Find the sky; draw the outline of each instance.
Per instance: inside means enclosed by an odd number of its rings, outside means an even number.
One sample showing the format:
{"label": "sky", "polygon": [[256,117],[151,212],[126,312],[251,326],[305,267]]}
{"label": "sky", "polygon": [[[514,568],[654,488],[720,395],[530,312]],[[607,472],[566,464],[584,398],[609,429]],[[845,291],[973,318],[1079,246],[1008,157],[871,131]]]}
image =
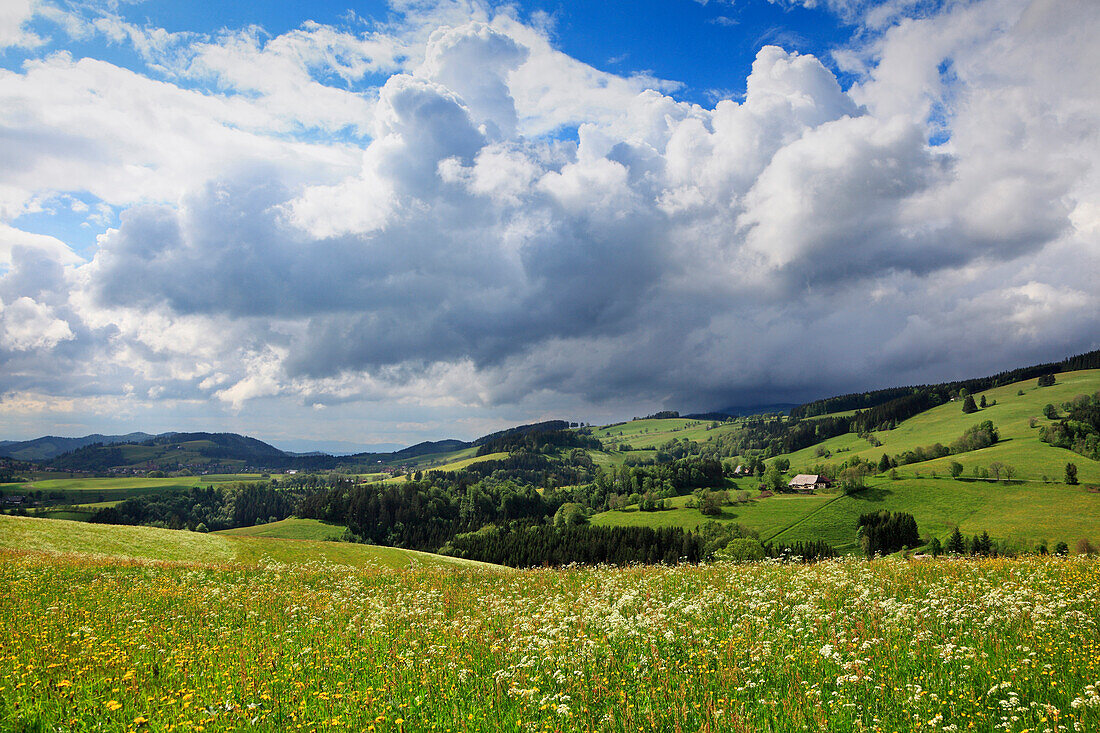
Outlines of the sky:
{"label": "sky", "polygon": [[470,438],[512,425],[553,418],[605,423],[670,408],[686,412],[812,399],[852,391],[976,376],[1100,348],[1100,5],[1092,0],[611,0],[607,2],[430,0],[213,3],[113,0],[0,0],[0,438],[198,430],[242,432],[285,447],[408,445],[427,439]]}

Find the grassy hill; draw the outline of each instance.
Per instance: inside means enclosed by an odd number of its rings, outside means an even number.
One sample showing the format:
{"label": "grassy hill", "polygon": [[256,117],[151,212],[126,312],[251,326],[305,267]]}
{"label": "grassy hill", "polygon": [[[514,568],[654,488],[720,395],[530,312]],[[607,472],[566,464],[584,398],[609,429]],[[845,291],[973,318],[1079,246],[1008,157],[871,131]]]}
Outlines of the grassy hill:
{"label": "grassy hill", "polygon": [[261,479],[260,474],[212,474],[208,475],[164,478],[132,477],[86,478],[54,478],[15,484],[6,484],[1,487],[4,493],[28,495],[32,492],[41,492],[43,500],[62,509],[46,509],[43,513],[63,519],[85,519],[97,508],[116,504],[129,498],[176,490],[186,490],[196,487],[204,487],[226,483],[256,481]]}
{"label": "grassy hill", "polygon": [[[876,462],[884,452],[891,456],[921,446],[928,446],[938,442],[947,446],[968,428],[984,420],[991,420],[999,431],[1001,442],[989,448],[934,461],[899,467],[899,473],[909,476],[928,475],[931,470],[945,474],[949,462],[954,459],[965,466],[970,476],[976,466],[986,467],[993,461],[1009,463],[1016,469],[1018,478],[1041,480],[1044,475],[1052,481],[1061,481],[1066,462],[1077,463],[1081,483],[1100,482],[1100,463],[1070,451],[1043,443],[1039,439],[1040,427],[1052,423],[1042,415],[1047,403],[1058,405],[1081,394],[1093,394],[1100,390],[1100,370],[1085,370],[1058,374],[1055,386],[1039,388],[1034,379],[994,388],[975,396],[985,396],[989,403],[997,403],[971,414],[962,413],[961,402],[949,402],[921,413],[899,424],[895,429],[872,433],[882,446],[872,446],[868,441],[853,434],[845,434],[787,455],[794,469],[829,461],[839,462],[856,456]],[[827,460],[817,454],[819,447],[830,452],[833,456]],[[1036,427],[1029,427],[1032,418],[1036,418]]]}
{"label": "grassy hill", "polygon": [[973,535],[986,530],[994,538],[1030,548],[1043,541],[1052,544],[1062,540],[1071,546],[1080,538],[1100,539],[1100,495],[1084,487],[1028,482],[1010,484],[924,478],[893,481],[877,479],[864,491],[850,495],[841,495],[772,537],[777,541],[790,542],[801,540],[823,539],[842,549],[855,550],[855,522],[861,514],[886,509],[914,514],[923,537],[946,539],[956,524],[964,534]]}
{"label": "grassy hill", "polygon": [[[509,454],[505,452],[492,453],[481,456],[474,455],[476,449],[472,448],[461,451],[456,454],[442,454],[451,460],[440,463],[429,461],[417,464],[410,470],[419,471],[436,471],[451,472],[460,470],[477,463],[507,458]],[[409,480],[411,473],[384,480],[388,482],[403,482]]]}
{"label": "grassy hill", "polygon": [[672,509],[653,512],[642,512],[634,508],[623,511],[609,511],[595,515],[590,522],[597,526],[621,526],[680,527],[687,530],[694,529],[709,521],[738,522],[759,532],[763,540],[770,539],[835,499],[837,495],[777,495],[764,499],[752,499],[749,503],[725,507],[719,516],[705,516],[696,508],[686,507],[691,496],[682,496],[671,499]]}
{"label": "grassy hill", "polygon": [[783,494],[726,507],[718,517],[706,517],[696,508],[687,508],[688,496],[672,499],[673,509],[653,512],[609,511],[592,516],[592,524],[607,526],[672,526],[692,529],[712,520],[723,522],[735,521],[759,532],[762,540],[781,542],[824,540],[844,551],[855,551],[855,522],[861,514],[885,509],[911,513],[916,518],[922,537],[946,539],[956,524],[965,535],[988,531],[993,538],[1028,548],[1046,540],[1049,544],[1064,541],[1071,546],[1082,537],[1100,541],[1100,495],[1087,487],[1035,482],[1016,483],[963,481],[930,478],[893,480],[873,478],[866,490],[852,495],[830,493],[805,496]]}
{"label": "grassy hill", "polygon": [[[712,429],[713,421],[679,418],[667,418],[663,419],[642,419],[593,429],[592,434],[601,440],[627,444],[635,449],[654,449],[672,439],[702,441],[715,434]],[[736,422],[718,424],[717,430],[730,429]]]}
{"label": "grassy hill", "polygon": [[383,567],[395,568],[420,567],[437,567],[444,568],[485,566],[481,563],[404,549],[309,539],[286,539],[275,536],[263,536],[263,528],[249,528],[258,532],[251,536],[228,536],[144,527],[97,525],[71,521],[0,515],[0,548],[16,550],[57,553],[78,553],[109,557],[144,560],[216,564],[227,563],[257,564],[263,559],[290,565],[321,561],[360,568]]}
{"label": "grassy hill", "polygon": [[[762,539],[788,542],[823,539],[842,549],[855,549],[855,523],[860,514],[881,509],[909,512],[915,516],[923,536],[945,538],[956,525],[965,533],[989,532],[994,538],[1030,547],[1041,541],[1073,543],[1083,537],[1100,540],[1100,495],[1088,486],[1100,483],[1100,462],[1039,441],[1040,427],[1053,423],[1042,415],[1047,403],[1057,406],[1082,394],[1093,394],[1100,390],[1100,369],[1058,373],[1054,386],[1038,388],[1035,378],[983,391],[989,406],[969,415],[962,412],[960,402],[947,402],[901,422],[894,430],[874,432],[879,447],[854,434],[845,434],[785,456],[791,461],[791,472],[812,472],[811,466],[846,461],[855,455],[875,463],[885,453],[892,456],[934,443],[951,444],[969,427],[990,419],[999,430],[1001,442],[984,449],[898,467],[899,481],[880,476],[871,480],[868,490],[854,495],[780,496],[753,500],[747,505],[727,506],[717,521],[736,521],[760,532]],[[685,506],[689,497],[678,497],[673,509],[659,512],[619,511],[599,513],[591,519],[596,525],[696,527],[712,518]],[[653,445],[653,436],[661,440],[682,436],[700,440],[717,433],[686,426],[684,420],[636,421],[596,432],[622,438],[633,445]],[[963,479],[974,478],[976,470],[997,461],[1014,467],[1015,483],[948,479],[951,460],[964,465]],[[1081,486],[1062,485],[1065,463],[1076,463]],[[719,426],[718,431],[736,428],[732,424]]]}
{"label": "grassy hill", "polygon": [[332,524],[313,519],[305,519],[293,517],[279,521],[252,526],[218,531],[213,534],[235,537],[259,537],[285,539],[327,541],[339,540],[345,529],[343,525]]}

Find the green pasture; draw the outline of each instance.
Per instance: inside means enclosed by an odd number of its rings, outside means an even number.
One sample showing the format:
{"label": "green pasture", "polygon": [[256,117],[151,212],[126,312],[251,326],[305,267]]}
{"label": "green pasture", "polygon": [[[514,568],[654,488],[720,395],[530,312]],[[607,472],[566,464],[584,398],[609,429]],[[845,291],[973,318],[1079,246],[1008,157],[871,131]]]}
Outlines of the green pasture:
{"label": "green pasture", "polygon": [[774,540],[790,542],[822,539],[841,549],[856,549],[856,522],[861,514],[883,510],[908,512],[915,517],[922,537],[946,539],[956,525],[965,534],[971,535],[986,531],[995,539],[1016,543],[1029,548],[1041,541],[1052,543],[1063,541],[1072,546],[1081,537],[1100,539],[1100,493],[1093,493],[1082,487],[1069,487],[1058,484],[955,481],[947,478],[896,479],[874,479],[866,490],[852,495],[842,495],[775,535]]}
{"label": "green pasture", "polygon": [[[428,464],[415,469],[425,472],[432,471],[452,472],[460,470],[477,463],[507,458],[509,454],[505,452],[498,452],[479,456],[470,455],[449,462],[436,465]],[[408,481],[412,473],[385,479],[386,483],[398,483]],[[471,452],[476,449],[467,449],[461,453]]]}
{"label": "green pasture", "polygon": [[824,540],[844,551],[856,550],[856,521],[861,514],[882,510],[908,512],[916,518],[922,537],[946,539],[956,525],[970,535],[986,531],[994,538],[1029,548],[1044,540],[1052,544],[1063,540],[1072,546],[1082,536],[1100,542],[1100,493],[1083,486],[1069,487],[1061,484],[1034,482],[956,481],[942,476],[938,478],[873,479],[866,490],[852,495],[829,493],[805,496],[781,494],[765,498],[752,498],[748,503],[723,507],[722,515],[709,517],[686,505],[691,496],[672,498],[673,509],[643,513],[635,508],[598,513],[590,519],[593,525],[697,528],[708,521],[737,522],[759,532],[762,540],[785,542]]}
{"label": "green pasture", "polygon": [[721,515],[708,516],[701,513],[698,508],[690,508],[686,506],[692,496],[681,496],[668,500],[674,508],[650,512],[639,511],[636,507],[621,511],[607,511],[592,516],[591,523],[598,526],[623,526],[678,527],[688,530],[695,529],[709,521],[728,522],[737,522],[760,533],[761,539],[766,540],[770,539],[838,497],[838,494],[805,496],[783,494],[758,499],[756,491],[752,491],[753,498],[747,503],[724,506]]}
{"label": "green pasture", "polygon": [[73,521],[0,515],[0,548],[63,554],[77,553],[126,559],[217,564],[228,563],[256,564],[261,561],[295,564],[323,561],[343,565],[366,568],[382,566],[391,568],[477,566],[495,567],[482,563],[398,548],[308,539],[286,539],[274,536],[230,536],[136,526],[99,525]]}
{"label": "green pasture", "polygon": [[332,524],[313,519],[307,519],[293,517],[279,521],[247,527],[219,531],[214,534],[236,537],[261,537],[287,539],[324,541],[339,540],[345,529],[344,525]]}
{"label": "green pasture", "polygon": [[43,498],[51,504],[89,505],[120,501],[133,497],[175,490],[188,490],[195,487],[204,487],[221,483],[257,481],[262,480],[260,474],[212,474],[208,475],[161,478],[134,477],[80,478],[60,478],[34,481],[3,488],[6,493],[41,491]]}
{"label": "green pasture", "polygon": [[396,459],[382,462],[376,465],[391,466],[402,466],[407,467],[411,470],[438,470],[447,464],[474,457],[478,449],[472,446],[467,448],[451,451],[425,454],[409,458]]}
{"label": "green pasture", "polygon": [[708,429],[714,422],[707,420],[691,420],[679,418],[651,419],[633,421],[622,424],[593,429],[593,435],[602,440],[628,444],[633,448],[656,448],[673,439],[687,439],[700,442],[733,428],[737,423],[720,423],[716,429]]}
{"label": "green pasture", "polygon": [[[825,462],[839,462],[856,456],[876,462],[883,453],[894,455],[919,447],[941,443],[946,446],[961,436],[966,429],[985,420],[991,420],[997,428],[1003,444],[985,450],[992,452],[979,458],[987,463],[996,460],[1012,464],[1023,477],[1038,479],[1044,474],[1060,482],[1066,461],[1077,463],[1081,481],[1100,481],[1100,464],[1077,454],[1047,445],[1039,440],[1039,427],[1052,422],[1042,417],[1043,407],[1049,403],[1057,406],[1081,394],[1093,394],[1100,390],[1100,370],[1084,370],[1056,375],[1056,385],[1039,389],[1035,378],[974,394],[977,401],[983,394],[989,403],[998,402],[971,414],[963,414],[961,401],[949,402],[917,415],[901,423],[893,430],[873,433],[883,445],[877,447],[853,434],[842,435],[787,455],[794,470]],[[907,466],[906,471],[920,470],[923,475],[935,462],[937,470],[945,470],[946,462],[954,459],[965,465],[974,465],[979,459],[976,454],[963,454],[946,460]],[[816,456],[818,446],[832,451],[833,457],[826,459]],[[1031,418],[1038,418],[1034,429],[1029,425]]]}

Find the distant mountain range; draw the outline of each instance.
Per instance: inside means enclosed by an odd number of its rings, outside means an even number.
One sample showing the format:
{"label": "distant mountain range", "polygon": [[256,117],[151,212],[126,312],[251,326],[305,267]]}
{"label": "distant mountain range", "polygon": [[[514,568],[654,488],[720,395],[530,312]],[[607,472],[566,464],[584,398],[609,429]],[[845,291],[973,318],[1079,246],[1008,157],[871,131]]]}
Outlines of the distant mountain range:
{"label": "distant mountain range", "polygon": [[423,442],[403,449],[387,451],[366,451],[337,455],[317,450],[301,452],[283,450],[258,439],[233,433],[170,432],[154,435],[142,432],[119,435],[94,434],[75,438],[50,436],[24,441],[0,441],[0,457],[48,464],[56,469],[75,471],[101,471],[126,467],[148,470],[176,470],[182,468],[213,468],[235,470],[244,468],[322,470],[343,466],[401,465],[420,456],[460,451],[512,433],[523,433],[540,430],[556,430],[568,427],[568,422],[557,420],[520,426],[488,435],[471,442],[452,439]]}
{"label": "distant mountain range", "polygon": [[0,441],[0,456],[25,461],[46,461],[86,446],[99,443],[106,445],[134,443],[139,443],[158,437],[144,432],[135,432],[123,435],[111,435],[93,434],[81,437],[69,437],[47,436],[25,441]]}

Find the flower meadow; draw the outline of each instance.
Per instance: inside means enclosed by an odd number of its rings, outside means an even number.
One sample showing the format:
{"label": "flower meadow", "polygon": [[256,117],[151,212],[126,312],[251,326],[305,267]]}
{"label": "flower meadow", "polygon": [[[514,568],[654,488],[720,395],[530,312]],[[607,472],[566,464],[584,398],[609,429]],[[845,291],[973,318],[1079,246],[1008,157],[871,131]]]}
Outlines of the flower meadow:
{"label": "flower meadow", "polygon": [[808,565],[775,563],[544,569],[526,571],[353,569],[328,565],[201,566],[160,564],[0,551],[0,730],[9,731],[768,731],[1099,731],[1100,716],[1100,562],[1091,559],[839,560]]}

